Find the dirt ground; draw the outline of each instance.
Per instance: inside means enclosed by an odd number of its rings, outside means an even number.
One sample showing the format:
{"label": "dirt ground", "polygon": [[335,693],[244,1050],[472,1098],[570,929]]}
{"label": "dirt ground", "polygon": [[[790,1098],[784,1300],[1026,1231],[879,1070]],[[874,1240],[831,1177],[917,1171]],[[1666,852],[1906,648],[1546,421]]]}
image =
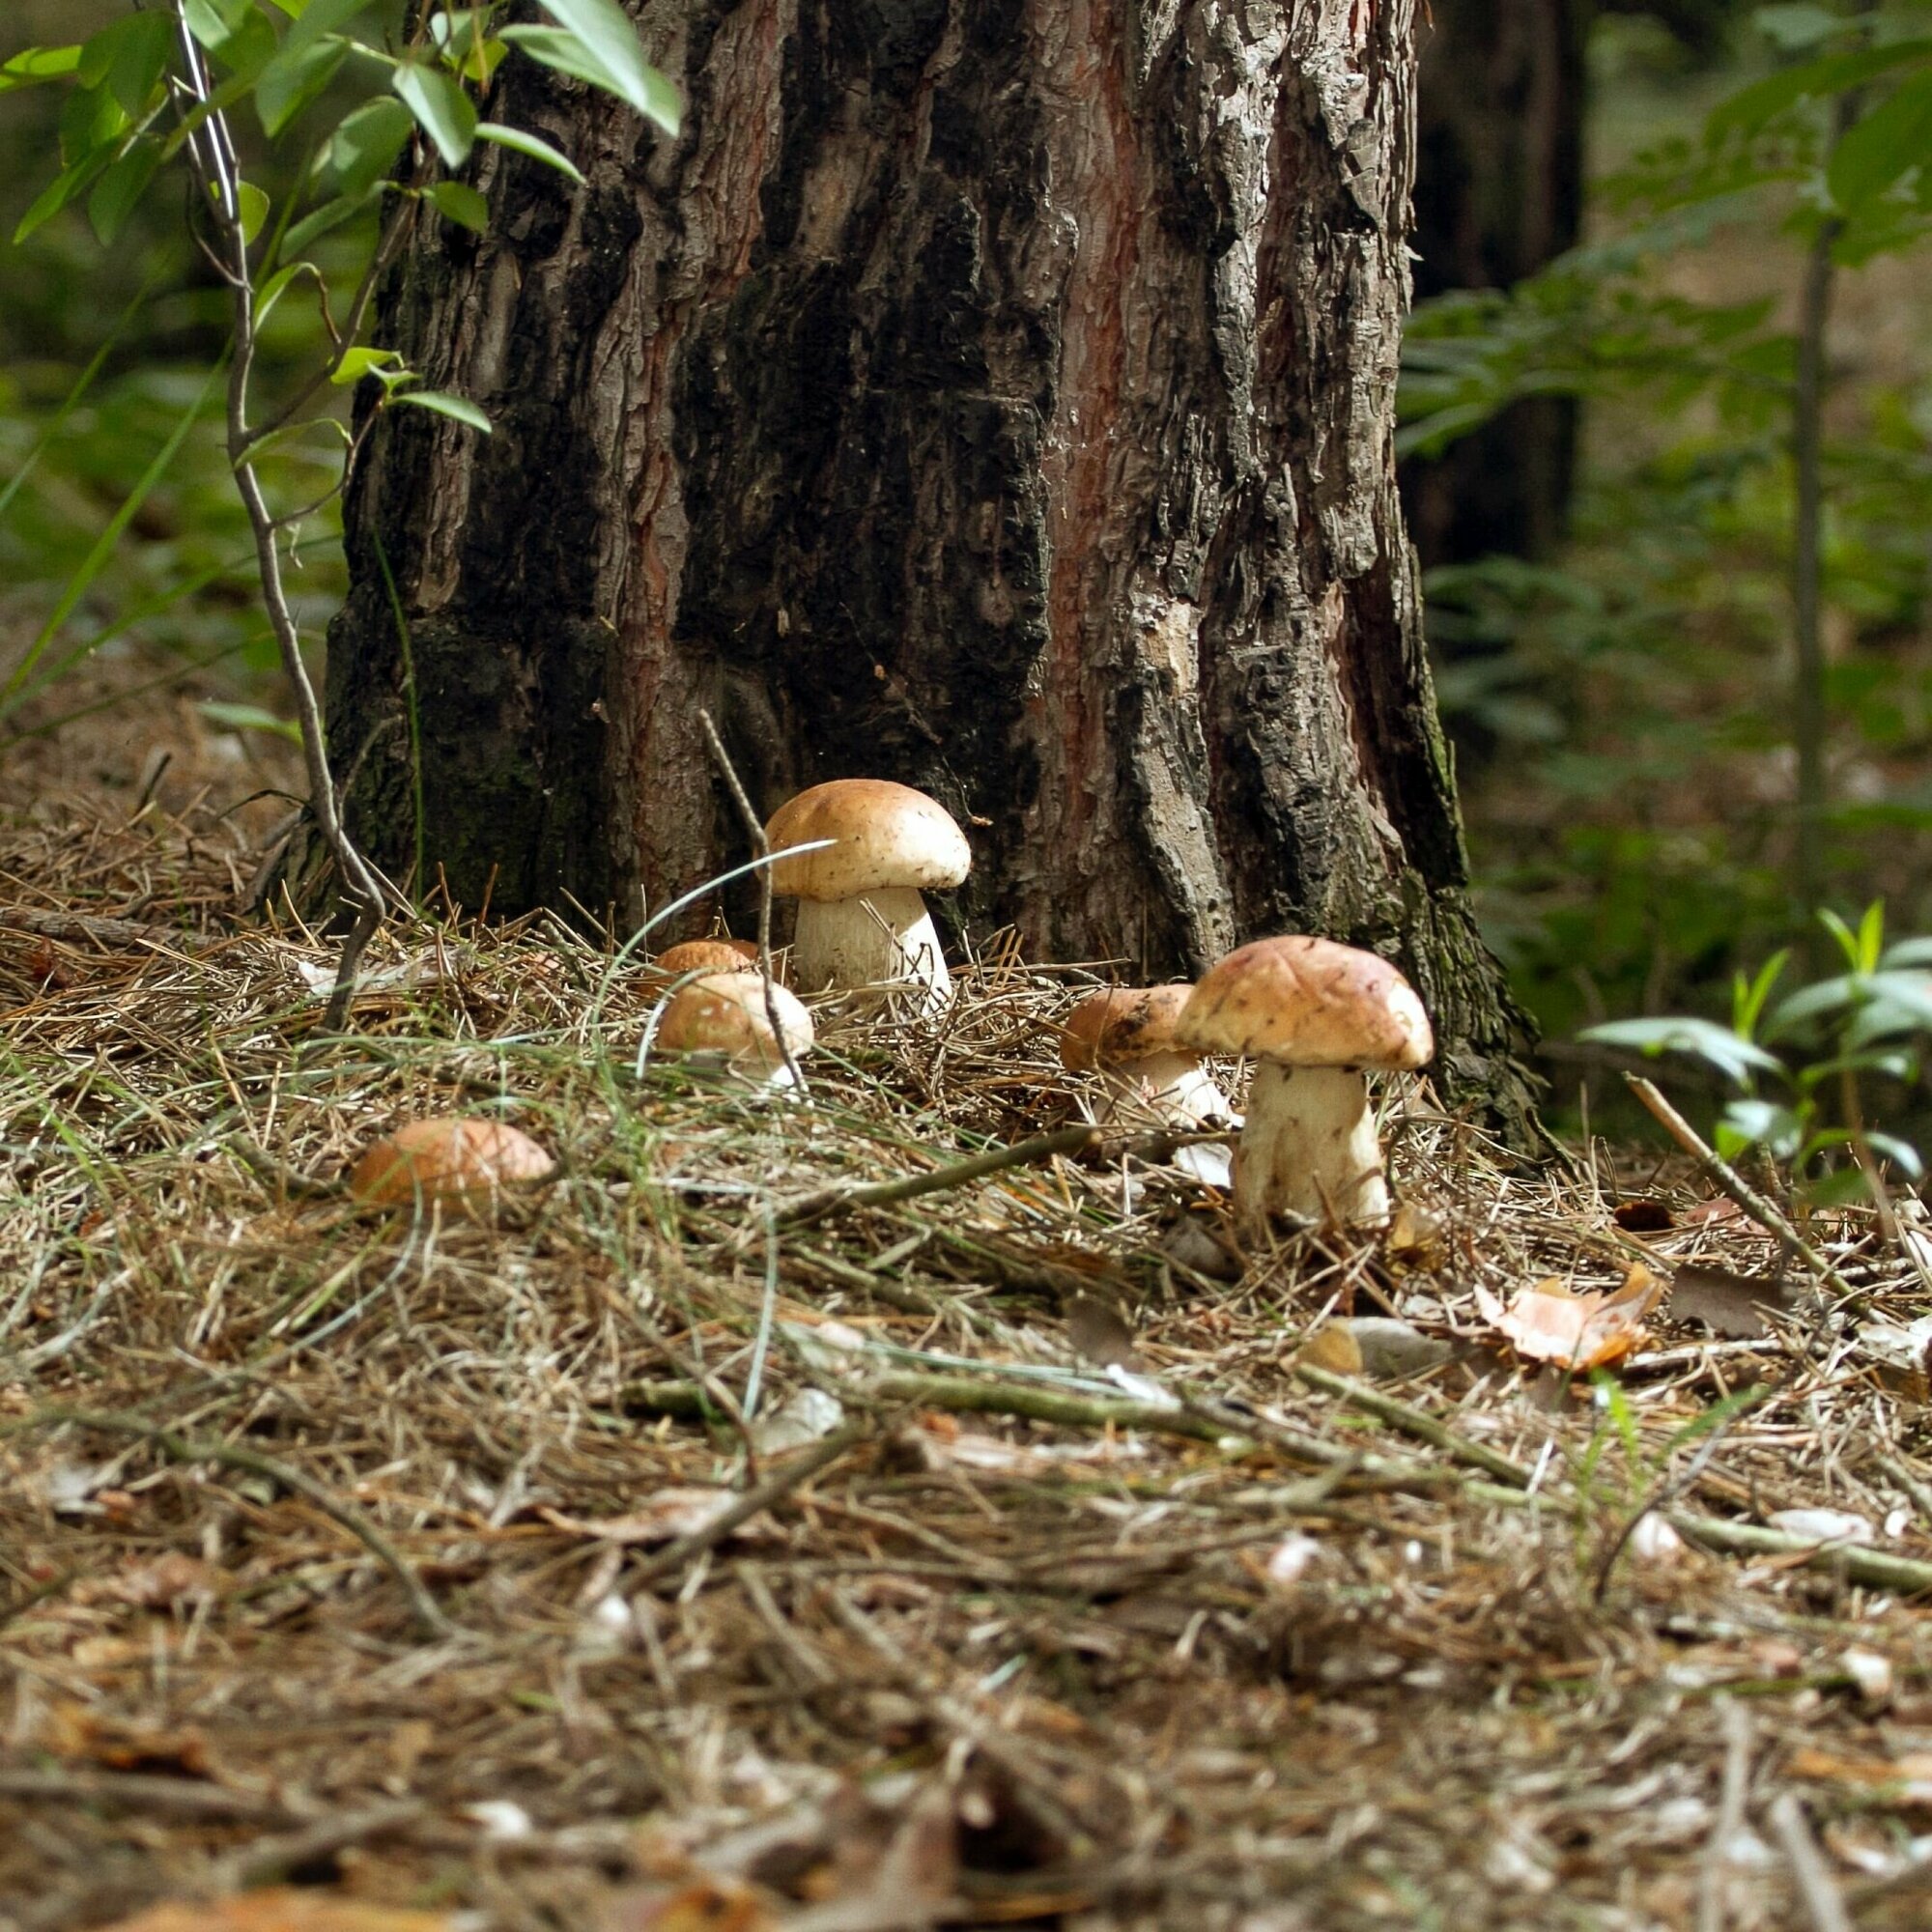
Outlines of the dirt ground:
{"label": "dirt ground", "polygon": [[[7,753],[0,794],[0,1928],[68,1932],[186,1899],[180,1925],[328,1925],[337,1929],[1034,1926],[1241,1928],[1910,1928],[1932,1919],[1932,1437],[1926,1406],[1932,1248],[1914,1202],[1812,1227],[1836,1282],[1823,1284],[1687,1168],[1598,1148],[1526,1170],[1417,1088],[1390,1101],[1401,1215],[1367,1242],[1304,1231],[1243,1246],[1221,1200],[1135,1122],[1066,1153],[1087,1093],[1059,1064],[1057,1021],[1100,969],[1045,968],[991,942],[939,1021],[823,1009],[805,1098],[774,1103],[637,1050],[657,992],[634,956],[553,923],[386,934],[346,1039],[320,1031],[330,948],[292,916],[242,916],[292,776],[283,746],[225,735],[176,696],[139,699]],[[341,1184],[358,1150],[408,1116],[457,1111],[515,1122],[557,1158],[553,1183],[471,1213],[367,1210]],[[1632,1354],[1595,1382],[1522,1362],[1493,1317],[1534,1282],[1613,1291],[1636,1266],[1668,1289]]]}

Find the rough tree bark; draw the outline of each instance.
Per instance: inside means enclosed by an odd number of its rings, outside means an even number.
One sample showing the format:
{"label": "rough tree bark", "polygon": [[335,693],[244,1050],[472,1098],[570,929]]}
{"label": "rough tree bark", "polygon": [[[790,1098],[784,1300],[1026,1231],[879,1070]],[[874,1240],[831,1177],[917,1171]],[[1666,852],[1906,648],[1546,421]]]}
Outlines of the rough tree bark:
{"label": "rough tree bark", "polygon": [[1509,1013],[1472,918],[1451,770],[1435,721],[1391,446],[1412,163],[1415,0],[656,0],[636,9],[649,49],[690,102],[679,141],[514,55],[498,72],[489,112],[541,132],[584,167],[587,188],[493,148],[475,165],[493,211],[487,237],[425,219],[384,297],[381,340],[494,417],[493,438],[403,411],[371,437],[347,503],[353,592],[330,636],[331,734],[358,836],[397,871],[413,851],[408,673],[382,565],[394,571],[414,671],[427,859],[465,905],[658,905],[744,853],[709,763],[696,711],[710,706],[761,807],[832,775],[890,776],[932,791],[972,830],[977,870],[955,912],[977,931],[1010,921],[1037,957],[1124,960],[1133,975],[1190,974],[1243,935],[1299,928],[1356,938],[1399,956],[1435,1013],[1453,1089],[1511,1094]]}

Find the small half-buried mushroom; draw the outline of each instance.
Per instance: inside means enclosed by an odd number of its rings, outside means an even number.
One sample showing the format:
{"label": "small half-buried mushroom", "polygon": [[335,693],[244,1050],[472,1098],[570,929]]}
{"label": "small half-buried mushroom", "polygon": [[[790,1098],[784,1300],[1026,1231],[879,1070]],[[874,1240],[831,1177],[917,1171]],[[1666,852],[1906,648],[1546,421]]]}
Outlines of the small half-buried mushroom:
{"label": "small half-buried mushroom", "polygon": [[696,972],[707,973],[755,971],[758,965],[758,947],[752,942],[721,937],[679,942],[668,948],[653,959],[649,971],[666,980]]}
{"label": "small half-buried mushroom", "polygon": [[800,899],[791,954],[791,979],[804,991],[874,988],[910,990],[924,1010],[937,1010],[951,998],[952,980],[923,892],[960,885],[971,867],[971,851],[957,824],[937,802],[917,790],[884,780],[843,780],[815,785],[779,808],[765,829],[774,850],[823,840],[833,841],[821,849],[781,860],[771,867],[774,892]]}
{"label": "small half-buried mushroom", "polygon": [[[768,1091],[792,1085],[785,1048],[794,1061],[810,1051],[815,1035],[810,1015],[792,992],[753,972],[739,971],[705,975],[683,985],[665,1006],[653,1041],[654,1050],[667,1054],[717,1057],[735,1074]],[[777,1012],[784,1045],[770,1017]]]}
{"label": "small half-buried mushroom", "polygon": [[555,1165],[551,1155],[519,1129],[501,1122],[457,1117],[411,1120],[363,1151],[351,1173],[348,1185],[354,1198],[372,1207],[411,1207],[419,1203],[458,1205],[472,1214],[496,1205],[504,1192],[551,1179]]}
{"label": "small half-buried mushroom", "polygon": [[1293,936],[1256,941],[1224,957],[1196,986],[1179,1021],[1178,1037],[1203,1052],[1246,1055],[1258,1060],[1235,1166],[1236,1208],[1240,1219],[1254,1228],[1278,1211],[1354,1226],[1387,1220],[1390,1200],[1364,1070],[1418,1069],[1434,1056],[1434,1036],[1423,1005],[1397,968],[1375,954],[1316,936]]}
{"label": "small half-buried mushroom", "polygon": [[[1061,1061],[1069,1071],[1094,1071],[1100,1075],[1106,1095],[1094,1112],[1098,1125],[1118,1117],[1185,1132],[1241,1124],[1239,1114],[1205,1068],[1201,1050],[1179,1042],[1175,1028],[1193,989],[1184,983],[1138,989],[1117,988],[1094,993],[1076,1006],[1065,1023]],[[1231,1182],[1231,1156],[1224,1145],[1196,1144],[1175,1150],[1172,1164],[1210,1184],[1225,1187]]]}

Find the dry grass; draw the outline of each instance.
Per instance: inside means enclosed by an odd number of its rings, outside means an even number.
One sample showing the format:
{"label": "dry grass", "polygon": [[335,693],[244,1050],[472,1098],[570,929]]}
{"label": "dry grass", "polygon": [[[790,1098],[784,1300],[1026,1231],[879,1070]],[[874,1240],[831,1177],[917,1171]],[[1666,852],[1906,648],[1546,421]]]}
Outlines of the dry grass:
{"label": "dry grass", "polygon": [[[1290,1236],[1227,1281],[1210,1272],[1232,1236],[1212,1195],[1129,1152],[1031,1163],[892,1204],[785,1217],[828,1187],[927,1172],[1078,1118],[1052,1028],[1085,976],[1032,971],[996,947],[943,1023],[828,1021],[805,1103],[762,1104],[673,1066],[632,1067],[652,988],[558,924],[393,935],[347,1040],[325,1039],[308,983],[332,954],[297,926],[232,923],[262,821],[217,817],[190,731],[156,802],[93,792],[14,814],[0,840],[8,905],[167,925],[153,944],[0,933],[0,1925],[20,1932],[98,1925],[150,1899],[292,1876],[365,1898],[469,1908],[500,1928],[657,1924],[635,1888],[711,1876],[765,1888],[731,1922],[1290,1928],[1817,1926],[1785,1860],[1793,1833],[1818,1847],[1829,1890],[1861,1927],[1923,1925],[1932,1889],[1925,1753],[1932,1750],[1932,1635],[1915,1605],[1827,1555],[1648,1553],[1648,1532],[1603,1565],[1641,1502],[1734,1525],[1820,1505],[1866,1517],[1878,1557],[1932,1559],[1924,1385],[1886,1334],[1932,1313],[1911,1262],[1856,1216],[1826,1233],[1861,1306],[1834,1313],[1795,1294],[1762,1338],[1717,1343],[1666,1315],[1606,1402],[1519,1370],[1475,1313],[1474,1286],[1614,1282],[1634,1253],[1762,1275],[1771,1244],[1738,1218],[1696,1219],[1670,1173],[1517,1174],[1421,1094],[1397,1124],[1401,1191],[1429,1217],[1391,1247]],[[558,1155],[561,1179],[498,1221],[364,1213],[337,1184],[357,1149],[408,1114],[463,1110],[514,1121]],[[1310,1386],[1293,1356],[1319,1318],[1391,1307],[1448,1351],[1409,1381]],[[1638,1238],[1610,1218],[1620,1190],[1672,1203],[1676,1226]],[[1684,1433],[1729,1392],[1771,1391],[1712,1438]],[[714,1496],[763,1504],[719,1535]]]}

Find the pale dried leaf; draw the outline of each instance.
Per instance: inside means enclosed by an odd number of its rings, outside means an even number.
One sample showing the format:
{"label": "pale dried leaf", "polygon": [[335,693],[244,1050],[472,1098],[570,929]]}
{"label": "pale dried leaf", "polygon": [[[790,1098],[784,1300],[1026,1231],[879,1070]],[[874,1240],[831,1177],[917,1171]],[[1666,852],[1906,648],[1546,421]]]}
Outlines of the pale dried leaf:
{"label": "pale dried leaf", "polygon": [[1644,1321],[1663,1293],[1661,1281],[1640,1264],[1633,1265],[1623,1284],[1615,1292],[1574,1293],[1551,1277],[1519,1293],[1506,1307],[1480,1284],[1475,1291],[1478,1305],[1486,1320],[1510,1341],[1520,1354],[1572,1371],[1585,1370],[1622,1360],[1642,1339]]}

